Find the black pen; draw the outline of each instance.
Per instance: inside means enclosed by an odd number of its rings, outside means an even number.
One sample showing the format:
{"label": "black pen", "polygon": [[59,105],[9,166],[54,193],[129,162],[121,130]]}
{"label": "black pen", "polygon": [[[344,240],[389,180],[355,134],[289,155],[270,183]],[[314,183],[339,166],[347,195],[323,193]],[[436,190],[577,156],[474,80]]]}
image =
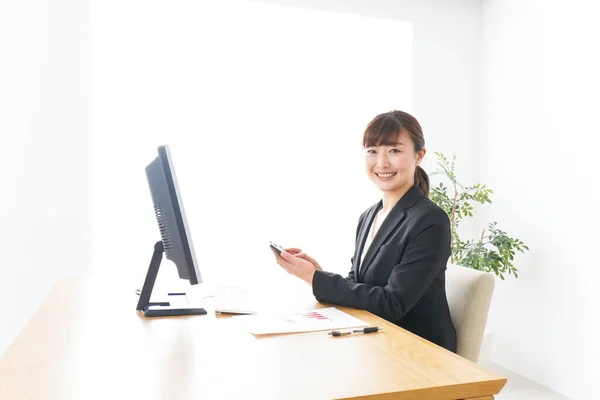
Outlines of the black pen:
{"label": "black pen", "polygon": [[355,333],[361,333],[365,334],[377,332],[383,330],[383,328],[377,327],[364,327],[366,328],[357,329],[350,331],[337,331],[337,330],[329,332],[328,335],[336,337],[341,336],[349,335]]}

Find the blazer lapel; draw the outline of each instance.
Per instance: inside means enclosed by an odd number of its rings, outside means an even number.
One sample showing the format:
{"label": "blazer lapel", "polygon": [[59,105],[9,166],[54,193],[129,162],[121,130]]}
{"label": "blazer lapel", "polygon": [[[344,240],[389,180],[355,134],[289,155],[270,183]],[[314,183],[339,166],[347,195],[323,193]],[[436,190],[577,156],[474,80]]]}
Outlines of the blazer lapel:
{"label": "blazer lapel", "polygon": [[377,212],[382,206],[382,201],[379,201],[378,203],[371,207],[364,221],[359,230],[358,245],[355,250],[353,268],[356,282],[358,282],[359,273],[361,262],[361,257],[367,237],[370,227],[372,224],[375,216]]}
{"label": "blazer lapel", "polygon": [[[356,274],[355,276],[360,277],[361,281],[373,258],[379,249],[402,221],[405,215],[405,209],[413,205],[419,198],[423,197],[423,193],[418,185],[414,185],[396,204],[390,212],[377,232],[365,256],[362,266],[359,267],[360,274]],[[375,215],[379,207],[371,209],[372,215],[367,226],[363,226],[363,230],[368,233],[370,227],[373,221]],[[364,239],[361,246],[361,253],[364,245]],[[366,232],[365,237],[366,240]]]}

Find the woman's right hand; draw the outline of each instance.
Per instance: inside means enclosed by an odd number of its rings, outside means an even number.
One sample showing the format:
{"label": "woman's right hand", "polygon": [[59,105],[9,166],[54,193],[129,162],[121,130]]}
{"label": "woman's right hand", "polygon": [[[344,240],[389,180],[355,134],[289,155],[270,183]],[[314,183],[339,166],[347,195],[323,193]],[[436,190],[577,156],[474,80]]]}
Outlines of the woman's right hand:
{"label": "woman's right hand", "polygon": [[322,268],[316,260],[309,256],[300,249],[298,248],[285,248],[285,251],[295,256],[296,257],[300,258],[309,262],[315,266],[315,268],[322,271],[323,270]]}

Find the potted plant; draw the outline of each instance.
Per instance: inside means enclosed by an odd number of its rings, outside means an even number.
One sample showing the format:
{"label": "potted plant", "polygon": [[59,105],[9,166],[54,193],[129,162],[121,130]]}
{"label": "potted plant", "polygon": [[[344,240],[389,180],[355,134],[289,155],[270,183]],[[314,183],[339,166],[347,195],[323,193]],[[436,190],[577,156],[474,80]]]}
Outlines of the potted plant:
{"label": "potted plant", "polygon": [[442,153],[435,152],[438,162],[438,169],[430,175],[441,175],[449,179],[450,185],[446,186],[443,182],[436,186],[432,185],[430,192],[430,198],[448,214],[451,224],[451,263],[487,272],[493,272],[504,280],[506,275],[513,275],[518,279],[518,271],[513,262],[516,251],[523,252],[530,249],[520,240],[509,236],[506,232],[499,229],[495,221],[488,224],[486,229],[484,228],[478,240],[462,240],[459,235],[457,229],[463,218],[472,217],[473,203],[491,203],[490,195],[494,192],[485,185],[477,184],[470,186],[463,186],[458,180],[455,173],[455,156],[450,163]]}

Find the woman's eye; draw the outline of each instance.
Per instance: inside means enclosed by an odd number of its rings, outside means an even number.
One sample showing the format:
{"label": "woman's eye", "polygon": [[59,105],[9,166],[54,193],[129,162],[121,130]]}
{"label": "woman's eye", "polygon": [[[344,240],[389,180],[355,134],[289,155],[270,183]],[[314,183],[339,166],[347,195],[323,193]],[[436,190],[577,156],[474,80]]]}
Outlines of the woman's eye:
{"label": "woman's eye", "polygon": [[393,149],[389,151],[392,153],[401,153],[401,150],[397,149]]}
{"label": "woman's eye", "polygon": [[367,150],[367,152],[365,153],[370,154],[375,154],[377,153],[373,150]]}

